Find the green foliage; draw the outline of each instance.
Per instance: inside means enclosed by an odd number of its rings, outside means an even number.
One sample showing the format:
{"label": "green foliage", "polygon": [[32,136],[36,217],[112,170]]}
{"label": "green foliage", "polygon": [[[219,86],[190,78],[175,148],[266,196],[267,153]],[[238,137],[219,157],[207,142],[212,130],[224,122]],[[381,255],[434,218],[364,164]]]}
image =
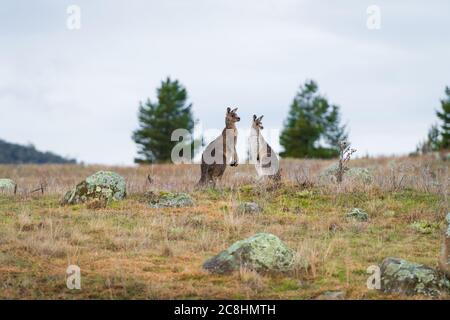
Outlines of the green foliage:
{"label": "green foliage", "polygon": [[[180,141],[171,141],[172,132],[177,129],[186,129],[192,135],[195,123],[192,111],[192,104],[187,103],[188,94],[185,88],[176,80],[173,81],[168,77],[157,90],[157,102],[152,102],[149,98],[145,104],[140,103],[138,116],[139,122],[139,128],[133,134],[133,139],[139,147],[138,154],[142,157],[135,159],[135,163],[168,162],[171,158],[171,154],[173,147]],[[191,140],[188,144],[193,144]]]}
{"label": "green foliage", "polygon": [[430,151],[438,151],[440,148],[441,143],[439,139],[439,137],[440,133],[438,128],[436,125],[432,125],[430,129],[429,130],[427,138],[427,142],[429,150]]}
{"label": "green foliage", "polygon": [[339,142],[347,139],[347,134],[345,130],[345,126],[340,125],[340,110],[338,106],[330,104],[326,98],[318,92],[318,84],[312,80],[309,80],[302,86],[292,102],[288,116],[285,122],[283,130],[280,137],[280,143],[284,148],[284,152],[280,156],[299,158],[303,157],[324,158],[331,158],[339,155]]}
{"label": "green foliage", "polygon": [[440,143],[440,148],[445,150],[450,149],[450,88],[446,87],[445,91],[446,97],[441,100],[441,106],[442,110],[437,111],[437,115],[439,119],[440,119],[442,123],[440,129],[441,140]]}
{"label": "green foliage", "polygon": [[425,154],[431,152],[442,150],[446,150],[450,149],[450,88],[446,86],[445,93],[447,97],[441,100],[441,110],[436,111],[437,116],[441,122],[440,128],[437,124],[432,125],[429,130],[426,139],[418,144],[417,147],[416,153],[420,153]]}
{"label": "green foliage", "polygon": [[72,159],[67,159],[50,152],[41,152],[35,149],[33,145],[26,146],[5,142],[7,141],[0,140],[0,164],[33,164],[56,163],[60,164],[63,163],[76,163],[76,160]]}

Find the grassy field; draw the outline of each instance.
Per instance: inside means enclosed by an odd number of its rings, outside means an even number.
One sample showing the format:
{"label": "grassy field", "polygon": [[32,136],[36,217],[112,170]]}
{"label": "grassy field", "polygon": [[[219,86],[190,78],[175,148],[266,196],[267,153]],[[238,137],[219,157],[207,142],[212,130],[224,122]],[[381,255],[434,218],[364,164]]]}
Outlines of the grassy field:
{"label": "grassy field", "polygon": [[[273,191],[256,182],[254,168],[246,164],[235,168],[229,167],[218,189],[195,190],[194,186],[199,177],[199,165],[160,165],[135,167],[65,166],[0,166],[0,177],[14,179],[19,187],[17,195],[0,195],[0,298],[27,299],[78,299],[82,298],[113,299],[217,299],[312,299],[326,291],[344,290],[348,299],[390,299],[403,298],[366,289],[367,267],[381,262],[385,257],[395,256],[437,267],[444,217],[449,209],[449,163],[429,157],[364,159],[351,161],[350,166],[367,167],[374,173],[374,180],[369,185],[347,180],[341,186],[319,182],[318,173],[332,162],[313,160],[284,160],[281,164],[283,171],[283,185]],[[246,269],[231,275],[214,275],[202,270],[202,262],[237,241],[259,232],[274,233],[296,252],[296,264],[292,273],[280,275],[258,274]],[[113,170],[127,179],[128,196],[126,200],[109,204],[106,208],[92,209],[87,205],[60,206],[59,202],[65,191],[99,169]],[[142,200],[144,192],[150,190],[188,191],[195,200],[195,207],[175,209],[152,209]],[[71,263],[81,267],[81,290],[66,289],[66,269]],[[254,201],[261,205],[263,212],[255,215],[241,214],[236,208],[241,201]],[[359,222],[346,219],[345,214],[354,207],[363,208],[369,215],[369,222]],[[436,226],[428,233],[421,233],[412,227],[412,223],[424,221]],[[45,184],[45,193],[28,193],[41,185]],[[146,181],[149,173],[154,183]]]}

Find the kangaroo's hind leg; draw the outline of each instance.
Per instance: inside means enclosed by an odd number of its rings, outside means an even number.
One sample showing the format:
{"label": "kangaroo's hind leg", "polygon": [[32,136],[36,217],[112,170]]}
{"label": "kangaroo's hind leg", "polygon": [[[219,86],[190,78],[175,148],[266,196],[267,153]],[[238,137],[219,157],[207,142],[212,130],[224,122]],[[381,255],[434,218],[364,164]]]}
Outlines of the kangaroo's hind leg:
{"label": "kangaroo's hind leg", "polygon": [[203,186],[209,182],[208,171],[208,166],[204,161],[202,156],[201,171],[201,175],[200,179],[197,184],[197,186]]}

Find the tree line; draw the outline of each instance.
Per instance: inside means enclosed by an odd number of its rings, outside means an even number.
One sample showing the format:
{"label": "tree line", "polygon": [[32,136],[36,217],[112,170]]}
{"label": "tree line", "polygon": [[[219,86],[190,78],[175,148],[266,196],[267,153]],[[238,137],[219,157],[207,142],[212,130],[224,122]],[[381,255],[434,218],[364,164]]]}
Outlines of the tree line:
{"label": "tree line", "polygon": [[[341,124],[341,114],[339,105],[330,103],[324,94],[319,92],[317,81],[308,80],[301,85],[292,102],[280,136],[280,144],[284,150],[279,154],[283,157],[298,158],[333,158],[339,156],[340,148],[340,141],[347,141],[348,135],[346,126]],[[192,103],[188,103],[188,96],[186,88],[177,80],[173,80],[168,77],[161,84],[157,91],[156,102],[149,99],[144,103],[140,103],[138,112],[139,128],[133,132],[133,139],[138,146],[138,153],[139,157],[135,159],[135,163],[144,163],[167,162],[171,160],[171,151],[178,141],[171,141],[171,133],[178,128],[185,128],[192,135],[196,122],[192,110]],[[439,123],[432,125],[425,140],[418,144],[416,153],[424,153],[450,149],[450,87],[445,88],[445,98],[441,100],[441,108],[436,113]],[[194,142],[190,141],[192,145],[192,155],[194,152]]]}
{"label": "tree line", "polygon": [[17,144],[9,143],[5,141],[0,139],[0,164],[39,164],[54,163],[59,164],[72,163],[76,163],[76,160],[72,159],[67,159],[65,158],[50,152],[41,152],[37,150],[33,145],[26,146]]}
{"label": "tree line", "polygon": [[[318,84],[313,80],[308,80],[301,85],[291,104],[289,113],[284,123],[280,138],[280,144],[285,150],[279,154],[284,157],[299,158],[332,158],[340,155],[339,142],[347,139],[347,133],[346,126],[341,124],[340,107],[329,102],[325,95],[319,92]],[[186,88],[177,80],[173,80],[169,77],[162,81],[156,92],[156,101],[147,99],[145,103],[140,101],[138,115],[139,127],[133,133],[132,138],[138,146],[138,156],[135,160],[136,163],[144,163],[167,162],[171,160],[171,151],[178,141],[171,141],[171,133],[178,128],[185,128],[192,135],[196,122],[192,110],[192,103],[188,102],[188,96]],[[193,149],[194,143],[190,141]]]}

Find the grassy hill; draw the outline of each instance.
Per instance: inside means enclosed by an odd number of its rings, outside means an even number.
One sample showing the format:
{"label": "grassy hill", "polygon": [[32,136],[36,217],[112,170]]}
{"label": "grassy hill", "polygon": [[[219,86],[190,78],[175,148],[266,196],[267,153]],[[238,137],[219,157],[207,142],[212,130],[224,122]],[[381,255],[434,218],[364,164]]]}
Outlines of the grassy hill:
{"label": "grassy hill", "polygon": [[41,164],[52,163],[56,164],[71,163],[76,163],[76,160],[72,159],[67,159],[65,158],[50,152],[43,152],[36,150],[34,146],[30,145],[26,146],[17,144],[9,143],[5,141],[0,139],[0,164]]}
{"label": "grassy hill", "polygon": [[[390,256],[402,258],[435,267],[438,261],[444,217],[448,210],[448,163],[425,157],[364,159],[351,161],[350,166],[369,168],[375,177],[371,183],[362,185],[347,180],[340,186],[330,183],[320,183],[317,176],[333,161],[311,160],[285,160],[281,162],[284,174],[282,187],[272,190],[255,181],[255,168],[249,165],[241,165],[235,169],[228,167],[218,189],[195,190],[194,186],[200,175],[199,165],[161,165],[130,167],[110,167],[69,165],[22,166],[19,171],[11,166],[0,166],[0,177],[10,177],[18,183],[19,191],[16,195],[0,196],[0,283],[4,284],[0,295],[1,299],[34,298],[75,299],[87,298],[162,299],[184,298],[291,299],[313,299],[326,291],[343,290],[347,299],[402,299],[406,297],[386,294],[366,288],[367,268]],[[202,269],[202,263],[236,241],[261,232],[268,232],[276,235],[296,252],[295,270],[286,274],[259,274],[243,269],[230,275],[211,274]],[[62,206],[58,203],[65,192],[87,176],[101,169],[113,170],[126,178],[128,196],[124,201],[112,203],[103,208],[92,208],[89,204]],[[151,209],[144,198],[147,190],[187,191],[195,200],[194,207]],[[81,267],[82,290],[66,289],[66,269],[71,263]],[[258,214],[242,214],[237,208],[242,201],[256,201],[264,210]],[[369,214],[369,221],[361,222],[347,219],[345,214],[354,207],[362,208]],[[37,186],[42,179],[46,179],[47,187],[45,194],[28,194],[21,191]],[[437,227],[422,233],[413,226],[418,222],[428,222]],[[147,174],[153,178],[152,184],[148,183]]]}

